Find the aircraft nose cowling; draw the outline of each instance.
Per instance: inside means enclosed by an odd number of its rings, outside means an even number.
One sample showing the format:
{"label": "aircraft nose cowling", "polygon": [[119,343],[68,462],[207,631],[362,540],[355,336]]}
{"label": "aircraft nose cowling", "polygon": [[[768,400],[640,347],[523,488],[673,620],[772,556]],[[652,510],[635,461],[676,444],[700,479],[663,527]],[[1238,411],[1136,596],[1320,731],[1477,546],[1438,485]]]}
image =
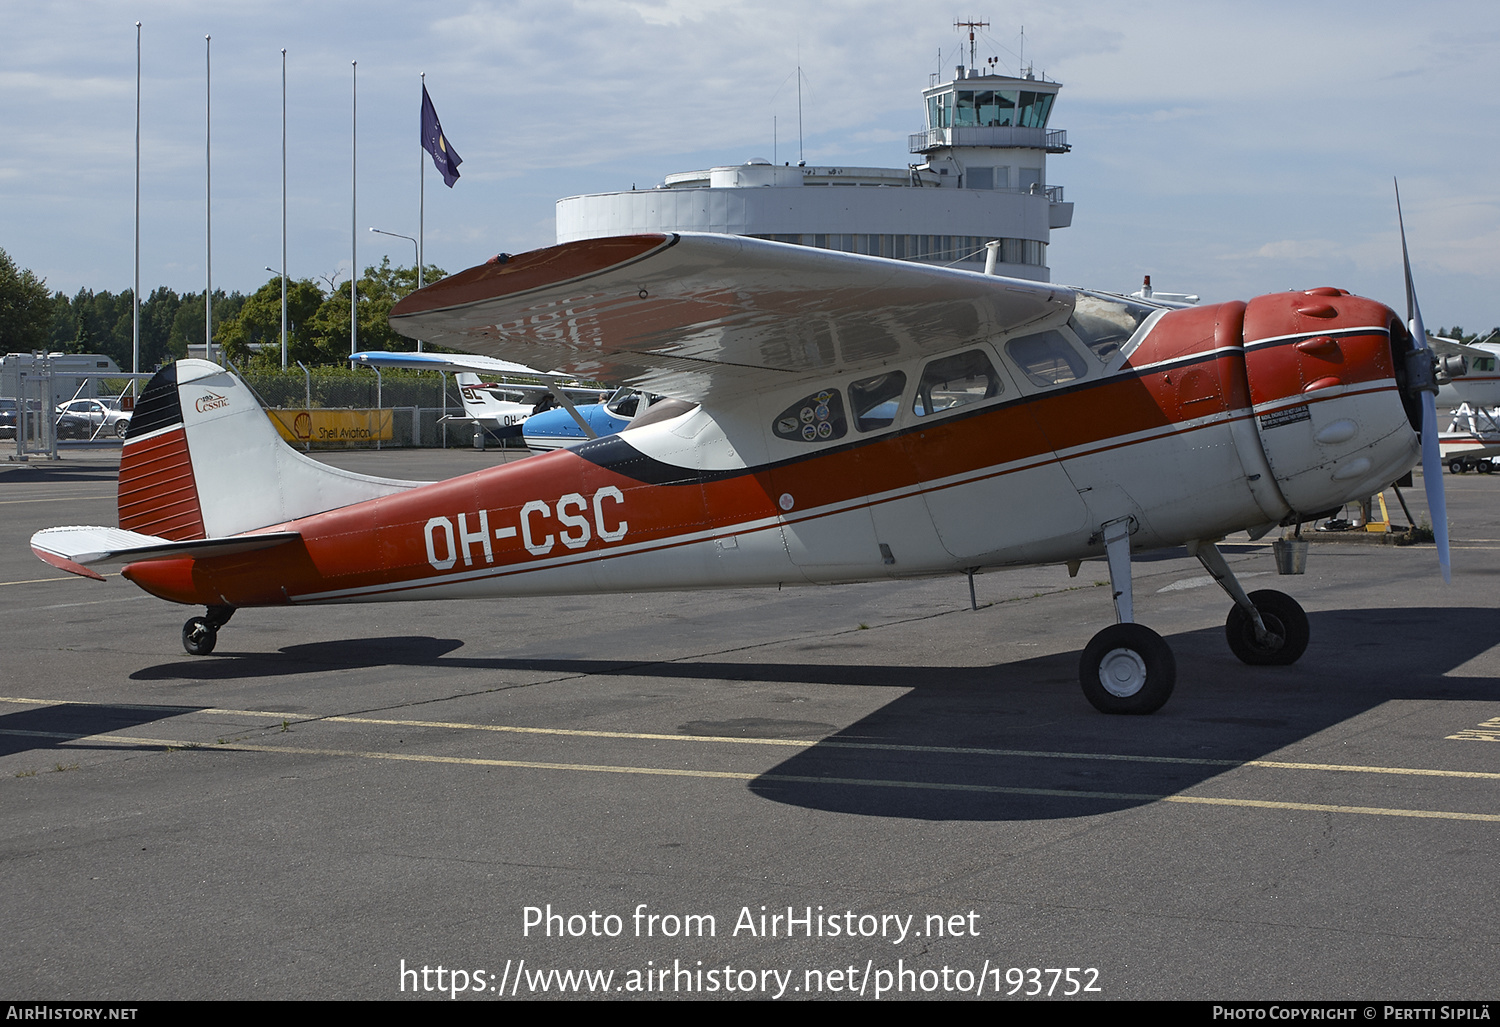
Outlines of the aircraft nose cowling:
{"label": "aircraft nose cowling", "polygon": [[1256,429],[1278,486],[1292,509],[1307,515],[1376,493],[1407,472],[1420,458],[1420,405],[1402,390],[1406,354],[1412,343],[1395,312],[1384,305],[1331,287],[1257,297],[1247,305],[1244,324],[1246,370]]}

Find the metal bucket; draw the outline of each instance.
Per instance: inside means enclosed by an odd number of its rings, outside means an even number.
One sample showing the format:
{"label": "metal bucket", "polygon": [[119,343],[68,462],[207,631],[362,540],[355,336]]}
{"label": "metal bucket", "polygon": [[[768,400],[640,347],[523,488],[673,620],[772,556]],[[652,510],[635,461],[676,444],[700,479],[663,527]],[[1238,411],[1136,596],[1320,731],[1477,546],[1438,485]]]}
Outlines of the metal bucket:
{"label": "metal bucket", "polygon": [[1273,553],[1278,574],[1283,575],[1299,575],[1305,573],[1306,562],[1310,543],[1304,539],[1278,539],[1272,543]]}

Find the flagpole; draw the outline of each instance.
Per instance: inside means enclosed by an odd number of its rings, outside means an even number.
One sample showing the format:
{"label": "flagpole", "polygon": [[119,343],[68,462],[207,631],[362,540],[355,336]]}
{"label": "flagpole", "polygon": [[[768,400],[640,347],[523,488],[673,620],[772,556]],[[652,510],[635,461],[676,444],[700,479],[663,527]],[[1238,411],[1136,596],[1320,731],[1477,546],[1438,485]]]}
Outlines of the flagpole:
{"label": "flagpole", "polygon": [[[423,276],[425,228],[425,167],[426,159],[425,152],[419,144],[419,232],[417,250],[417,286],[420,290],[423,285]],[[417,342],[417,352],[423,352],[423,341],[418,337]],[[425,98],[425,71],[421,76],[423,93]]]}
{"label": "flagpole", "polygon": [[[137,79],[135,145],[135,206],[134,251],[133,321],[132,374],[139,374],[140,338],[140,132],[141,108],[141,23],[136,21],[137,35]],[[137,380],[132,378],[131,387],[134,396]]]}
{"label": "flagpole", "polygon": [[205,203],[206,211],[206,236],[205,240],[206,258],[205,320],[205,360],[213,360],[212,333],[211,241],[211,36],[205,35],[206,78],[205,83],[205,129],[206,185]]}
{"label": "flagpole", "polygon": [[357,61],[352,61],[351,124],[351,278],[350,282],[351,304],[351,357],[357,350],[357,231],[356,227],[357,191]]}
{"label": "flagpole", "polygon": [[282,48],[282,207],[281,287],[281,368],[287,370],[288,351],[287,338],[288,327],[287,315],[287,119],[286,48]]}

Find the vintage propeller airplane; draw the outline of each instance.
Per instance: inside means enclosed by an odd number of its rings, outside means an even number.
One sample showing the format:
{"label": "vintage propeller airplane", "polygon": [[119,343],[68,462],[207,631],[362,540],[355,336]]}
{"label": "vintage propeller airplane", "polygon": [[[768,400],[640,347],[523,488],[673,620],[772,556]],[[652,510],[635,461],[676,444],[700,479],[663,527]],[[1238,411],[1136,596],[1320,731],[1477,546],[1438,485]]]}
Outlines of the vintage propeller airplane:
{"label": "vintage propeller airplane", "polygon": [[1177,675],[1171,648],[1133,617],[1130,554],[1184,544],[1234,600],[1226,626],[1230,649],[1248,664],[1290,664],[1303,654],[1310,630],[1300,605],[1276,590],[1245,594],[1214,543],[1245,528],[1256,537],[1378,491],[1408,470],[1428,442],[1426,481],[1446,575],[1447,551],[1433,404],[1434,364],[1407,279],[1412,332],[1388,306],[1329,287],[1183,309],[1082,290],[732,236],[677,234],[595,239],[560,245],[469,269],[406,297],[391,313],[392,326],[413,337],[599,380],[617,380],[670,398],[618,434],[436,484],[355,475],[308,459],[281,442],[250,391],[226,369],[184,359],[158,373],[140,399],[120,461],[119,526],[40,531],[31,546],[48,564],[97,578],[87,563],[125,561],[123,576],[155,596],[208,609],[182,629],[187,652],[205,655],[238,607],[849,582],[1107,557],[1117,616],[1083,650],[1079,677],[1088,700],[1105,713],[1152,713],[1168,699]]}

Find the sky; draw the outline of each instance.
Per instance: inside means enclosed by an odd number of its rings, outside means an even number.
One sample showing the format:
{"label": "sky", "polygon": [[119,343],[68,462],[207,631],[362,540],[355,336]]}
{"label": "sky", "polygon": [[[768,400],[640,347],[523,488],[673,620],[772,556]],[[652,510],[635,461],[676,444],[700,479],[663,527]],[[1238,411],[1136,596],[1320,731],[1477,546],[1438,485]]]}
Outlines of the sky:
{"label": "sky", "polygon": [[253,291],[281,264],[282,48],[286,49],[289,270],[292,277],[347,281],[353,247],[358,265],[413,262],[413,243],[369,233],[368,228],[418,235],[422,72],[449,141],[465,161],[453,190],[426,169],[425,258],[449,271],[554,243],[554,201],[566,195],[654,186],[667,174],[762,157],[797,160],[797,66],[802,66],[802,152],[809,163],[899,167],[911,162],[906,136],[922,128],[920,93],[932,72],[959,63],[958,18],[989,21],[977,51],[1013,74],[1024,62],[1063,86],[1049,127],[1066,129],[1074,152],[1048,158],[1048,177],[1076,205],[1073,227],[1053,232],[1048,257],[1054,282],[1129,292],[1149,273],[1157,289],[1198,293],[1208,302],[1331,284],[1404,305],[1393,179],[1399,179],[1415,278],[1426,323],[1481,331],[1500,324],[1500,118],[1494,68],[1500,63],[1500,4],[1472,2],[1136,0],[984,5],[968,10],[913,0],[456,0],[446,3],[249,0],[17,0],[6,7],[6,45],[0,53],[0,247],[59,291],[129,289],[133,276],[137,21],[141,22],[141,286],[191,291],[205,286],[205,50],[211,47],[212,273],[215,289]]}

